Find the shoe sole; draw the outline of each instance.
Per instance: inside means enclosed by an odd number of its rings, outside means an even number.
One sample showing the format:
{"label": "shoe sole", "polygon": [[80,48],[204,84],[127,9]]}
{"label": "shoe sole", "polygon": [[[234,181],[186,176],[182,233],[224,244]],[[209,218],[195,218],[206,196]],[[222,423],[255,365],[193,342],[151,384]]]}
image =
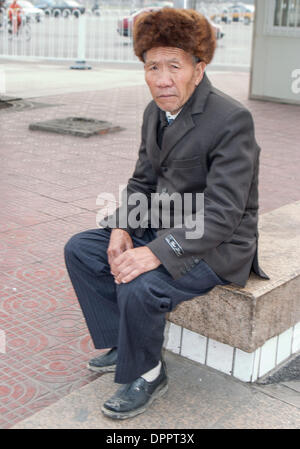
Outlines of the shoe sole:
{"label": "shoe sole", "polygon": [[100,373],[104,373],[115,372],[116,370],[116,365],[107,366],[103,367],[99,367],[93,366],[88,363],[87,366],[88,369],[94,372]]}
{"label": "shoe sole", "polygon": [[112,419],[121,420],[122,420],[134,417],[146,411],[147,408],[151,405],[154,400],[159,398],[161,397],[167,392],[168,388],[168,383],[157,389],[153,394],[148,402],[143,406],[133,411],[127,412],[115,412],[106,408],[102,406],[101,410],[104,415]]}

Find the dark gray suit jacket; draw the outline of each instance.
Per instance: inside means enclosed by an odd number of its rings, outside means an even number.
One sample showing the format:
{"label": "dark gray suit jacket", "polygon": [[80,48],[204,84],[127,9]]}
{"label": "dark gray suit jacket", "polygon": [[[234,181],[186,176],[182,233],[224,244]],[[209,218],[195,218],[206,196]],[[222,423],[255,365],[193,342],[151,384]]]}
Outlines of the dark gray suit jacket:
{"label": "dark gray suit jacket", "polygon": [[[192,268],[202,259],[221,277],[240,286],[245,286],[251,270],[261,277],[269,279],[259,266],[257,256],[258,234],[258,177],[260,149],[255,140],[253,120],[250,112],[240,103],[213,87],[205,74],[203,79],[172,125],[166,128],[160,148],[157,142],[157,128],[162,113],[153,100],[145,109],[142,128],[142,140],[134,172],[128,183],[126,190],[128,195],[139,192],[146,194],[149,200],[149,208],[151,194],[155,192],[204,193],[204,233],[200,239],[186,239],[186,227],[174,227],[158,229],[157,238],[147,245],[159,259],[174,279],[178,279]],[[118,221],[120,214],[128,214],[134,206],[122,203],[115,213]],[[133,229],[129,226],[123,227],[131,234],[143,235],[143,229]]]}

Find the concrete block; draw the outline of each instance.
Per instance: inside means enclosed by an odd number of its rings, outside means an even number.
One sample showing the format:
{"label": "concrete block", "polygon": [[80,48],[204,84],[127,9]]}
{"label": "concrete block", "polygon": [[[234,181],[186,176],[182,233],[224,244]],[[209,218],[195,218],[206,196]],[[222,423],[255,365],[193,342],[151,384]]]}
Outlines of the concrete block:
{"label": "concrete block", "polygon": [[195,361],[200,363],[205,364],[206,353],[207,343],[207,338],[201,335],[191,331],[187,329],[183,329],[182,340],[181,351],[181,355]]}
{"label": "concrete block", "polygon": [[[300,321],[300,233],[300,200],[260,216],[259,229],[259,259],[261,266],[269,276],[271,280],[264,280],[252,273],[244,289],[232,284],[225,286],[217,286],[208,294],[180,304],[168,317],[171,322],[204,336],[250,353],[263,346],[266,341],[294,326]],[[294,336],[293,348],[300,348],[298,327]]]}

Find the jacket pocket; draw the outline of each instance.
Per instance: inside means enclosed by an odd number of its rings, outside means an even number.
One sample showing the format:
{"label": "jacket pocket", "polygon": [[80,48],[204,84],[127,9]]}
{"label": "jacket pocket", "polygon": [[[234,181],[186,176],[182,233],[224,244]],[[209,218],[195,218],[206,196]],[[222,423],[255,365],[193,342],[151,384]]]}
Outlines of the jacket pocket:
{"label": "jacket pocket", "polygon": [[172,159],[169,163],[168,165],[171,167],[178,168],[191,168],[197,166],[201,166],[203,165],[203,161],[202,157],[199,157],[199,156],[195,158],[183,159]]}

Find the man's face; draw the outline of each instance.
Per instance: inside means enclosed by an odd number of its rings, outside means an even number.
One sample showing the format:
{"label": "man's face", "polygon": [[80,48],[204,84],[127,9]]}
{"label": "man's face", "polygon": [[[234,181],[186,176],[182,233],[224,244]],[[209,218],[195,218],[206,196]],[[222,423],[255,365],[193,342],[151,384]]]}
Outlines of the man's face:
{"label": "man's face", "polygon": [[173,114],[177,113],[186,102],[190,98],[196,87],[201,82],[204,73],[205,63],[201,62],[196,64],[192,56],[183,50],[175,47],[159,47],[148,50],[146,54],[144,67],[145,71],[145,79],[148,85],[154,100],[160,109],[171,112]]}

